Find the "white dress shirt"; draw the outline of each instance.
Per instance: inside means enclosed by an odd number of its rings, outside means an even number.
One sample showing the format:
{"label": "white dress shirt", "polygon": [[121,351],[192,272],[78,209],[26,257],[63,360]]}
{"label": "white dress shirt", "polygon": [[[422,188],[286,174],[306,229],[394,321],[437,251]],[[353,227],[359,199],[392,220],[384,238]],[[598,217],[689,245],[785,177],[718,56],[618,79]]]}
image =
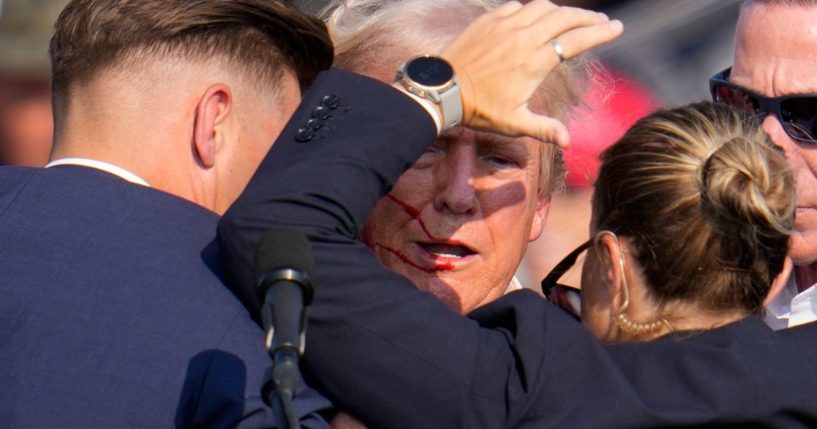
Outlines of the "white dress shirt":
{"label": "white dress shirt", "polygon": [[150,187],[150,185],[143,179],[131,172],[123,168],[106,162],[85,158],[65,158],[49,162],[44,168],[48,168],[63,165],[71,165],[82,166],[97,169],[112,174],[132,183],[138,184],[143,186]]}
{"label": "white dress shirt", "polygon": [[513,276],[513,277],[511,281],[508,285],[504,293],[504,295],[517,290],[521,290],[523,287],[521,283],[516,276]]}
{"label": "white dress shirt", "polygon": [[779,330],[800,325],[817,320],[817,283],[811,286],[802,292],[798,292],[794,273],[792,273],[786,285],[777,296],[767,305],[764,320],[768,326],[775,330]]}

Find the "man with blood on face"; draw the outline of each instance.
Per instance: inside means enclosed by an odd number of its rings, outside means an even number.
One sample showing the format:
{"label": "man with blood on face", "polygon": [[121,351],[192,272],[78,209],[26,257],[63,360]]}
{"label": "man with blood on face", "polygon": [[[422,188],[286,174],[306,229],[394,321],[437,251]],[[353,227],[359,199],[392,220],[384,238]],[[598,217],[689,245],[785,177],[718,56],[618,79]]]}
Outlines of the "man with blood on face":
{"label": "man with blood on face", "polygon": [[[551,193],[562,185],[562,159],[558,147],[529,138],[510,138],[462,127],[443,132],[414,165],[402,175],[388,195],[382,198],[371,214],[361,237],[385,266],[411,279],[418,288],[432,293],[454,310],[465,313],[521,287],[514,275],[529,242],[539,237],[548,214]],[[338,0],[322,12],[336,48],[335,66],[388,82],[394,81],[394,70],[413,56],[437,53],[476,17],[502,3],[489,0],[415,0],[403,2],[374,2],[370,0]],[[532,99],[531,109],[559,118],[577,104],[580,96],[573,80],[586,70],[580,60],[564,64],[546,80]]]}
{"label": "man with blood on face", "polygon": [[498,298],[510,288],[518,287],[512,278],[529,242],[537,238],[546,219],[550,202],[549,193],[539,186],[540,175],[547,175],[549,168],[541,165],[541,154],[546,147],[534,139],[518,139],[512,142],[506,138],[465,128],[455,128],[443,134],[397,182],[392,190],[374,209],[364,230],[363,238],[382,262],[390,268],[412,279],[418,288],[431,292],[454,309],[465,312]]}

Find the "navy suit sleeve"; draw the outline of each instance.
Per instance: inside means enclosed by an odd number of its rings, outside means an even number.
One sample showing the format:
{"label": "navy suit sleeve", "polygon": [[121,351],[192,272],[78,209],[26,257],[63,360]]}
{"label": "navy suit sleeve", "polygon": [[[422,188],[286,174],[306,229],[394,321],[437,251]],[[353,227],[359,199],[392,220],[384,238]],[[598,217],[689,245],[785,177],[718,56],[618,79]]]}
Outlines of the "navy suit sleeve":
{"label": "navy suit sleeve", "polygon": [[[679,427],[716,423],[774,422],[769,427],[809,427],[798,423],[814,413],[811,399],[792,405],[802,391],[778,397],[763,394],[766,377],[781,377],[775,385],[786,385],[782,372],[774,371],[789,353],[772,334],[739,324],[731,331],[715,331],[708,341],[691,348],[676,339],[606,349],[580,325],[530,291],[515,292],[462,318],[429,294],[420,292],[406,279],[382,267],[369,250],[356,239],[369,211],[400,175],[436,137],[432,120],[420,106],[394,89],[362,77],[332,71],[321,75],[242,195],[223,218],[218,229],[227,269],[251,301],[254,244],[269,227],[288,227],[302,231],[312,242],[317,272],[315,300],[310,311],[304,367],[316,380],[316,387],[371,427],[405,428],[500,427],[575,428],[638,428]],[[318,131],[309,132],[308,121],[324,111],[316,108],[337,97],[340,101]],[[758,335],[763,336],[765,353],[745,353]],[[756,357],[780,349],[779,360],[768,365]]]}
{"label": "navy suit sleeve", "polygon": [[[364,78],[333,71],[320,76],[245,192],[220,223],[220,237],[227,269],[242,286],[251,290],[251,276],[255,242],[271,226],[298,228],[311,239],[317,266],[317,287],[308,329],[305,365],[334,400],[375,427],[505,427],[527,416],[532,400],[539,396],[549,337],[548,323],[586,338],[588,334],[565,316],[543,311],[539,300],[520,300],[536,307],[531,311],[501,312],[493,329],[481,329],[477,322],[459,316],[428,294],[418,292],[409,281],[383,268],[367,248],[355,239],[372,206],[436,137],[433,121],[420,106],[394,89]],[[327,95],[341,100],[333,115],[310,141],[299,142],[297,136]],[[568,348],[588,347],[594,350],[575,350],[576,355],[598,354],[600,347],[593,341],[578,341]],[[514,339],[520,335],[538,337],[520,348]],[[564,352],[565,344],[552,349]]]}

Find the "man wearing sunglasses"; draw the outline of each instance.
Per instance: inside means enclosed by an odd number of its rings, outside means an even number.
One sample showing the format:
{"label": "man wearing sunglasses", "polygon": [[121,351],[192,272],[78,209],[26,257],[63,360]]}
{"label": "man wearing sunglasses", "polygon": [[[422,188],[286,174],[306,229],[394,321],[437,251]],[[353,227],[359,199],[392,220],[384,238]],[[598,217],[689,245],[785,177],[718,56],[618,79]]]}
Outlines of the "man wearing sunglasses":
{"label": "man wearing sunglasses", "polygon": [[730,104],[750,113],[762,117],[763,128],[777,145],[783,148],[796,177],[798,200],[793,238],[790,242],[789,254],[796,267],[787,285],[769,302],[766,322],[777,330],[817,320],[817,216],[817,71],[817,4],[817,0],[747,0],[741,10],[736,35],[734,65],[710,79],[710,87],[714,100]]}

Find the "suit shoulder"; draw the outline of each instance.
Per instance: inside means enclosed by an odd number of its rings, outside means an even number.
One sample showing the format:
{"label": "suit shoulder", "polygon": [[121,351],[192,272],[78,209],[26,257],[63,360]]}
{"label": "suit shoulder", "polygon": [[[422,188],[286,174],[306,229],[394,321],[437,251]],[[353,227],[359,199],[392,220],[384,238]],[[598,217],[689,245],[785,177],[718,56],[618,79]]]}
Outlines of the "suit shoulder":
{"label": "suit shoulder", "polygon": [[804,356],[808,356],[811,362],[817,362],[817,322],[811,322],[811,323],[788,329],[777,331],[776,334],[781,336],[786,343],[798,349]]}
{"label": "suit shoulder", "polygon": [[0,217],[7,208],[27,185],[37,170],[35,168],[4,166],[0,168]]}

